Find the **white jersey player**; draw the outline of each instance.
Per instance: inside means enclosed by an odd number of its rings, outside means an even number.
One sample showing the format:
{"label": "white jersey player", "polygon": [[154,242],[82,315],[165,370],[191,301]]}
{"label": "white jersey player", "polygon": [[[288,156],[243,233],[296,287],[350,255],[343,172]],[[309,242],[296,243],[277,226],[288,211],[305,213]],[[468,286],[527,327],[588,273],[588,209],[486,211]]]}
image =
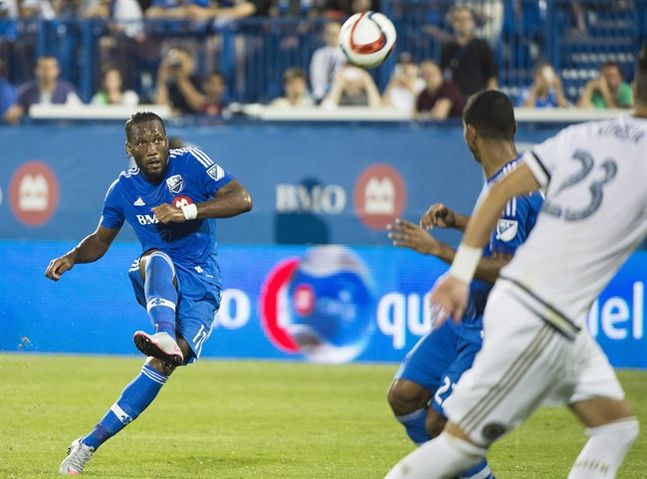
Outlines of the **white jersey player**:
{"label": "white jersey player", "polygon": [[449,274],[438,282],[430,297],[441,318],[463,316],[470,282],[485,243],[503,207],[510,198],[542,188],[547,192],[544,207],[530,236],[502,272],[488,300],[484,318],[484,342],[471,370],[464,374],[445,406],[449,421],[443,433],[404,458],[387,474],[388,479],[430,479],[452,477],[482,459],[491,443],[526,419],[546,398],[557,399],[567,404],[587,428],[590,438],[572,468],[568,479],[612,479],[638,433],[638,422],[607,359],[584,326],[588,308],[647,233],[647,44],[641,53],[636,83],[636,109],[634,117],[571,126],[526,154],[523,163],[502,181],[492,186],[469,223]]}

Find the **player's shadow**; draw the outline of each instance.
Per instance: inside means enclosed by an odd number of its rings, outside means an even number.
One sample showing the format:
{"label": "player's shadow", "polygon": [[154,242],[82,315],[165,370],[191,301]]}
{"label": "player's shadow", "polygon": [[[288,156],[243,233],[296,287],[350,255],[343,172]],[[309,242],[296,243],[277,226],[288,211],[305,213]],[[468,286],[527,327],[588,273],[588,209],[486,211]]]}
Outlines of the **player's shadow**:
{"label": "player's shadow", "polygon": [[321,184],[316,178],[306,178],[296,185],[279,185],[276,193],[277,199],[274,218],[274,239],[277,244],[328,244],[330,240],[329,225],[320,217],[325,213],[321,213]]}

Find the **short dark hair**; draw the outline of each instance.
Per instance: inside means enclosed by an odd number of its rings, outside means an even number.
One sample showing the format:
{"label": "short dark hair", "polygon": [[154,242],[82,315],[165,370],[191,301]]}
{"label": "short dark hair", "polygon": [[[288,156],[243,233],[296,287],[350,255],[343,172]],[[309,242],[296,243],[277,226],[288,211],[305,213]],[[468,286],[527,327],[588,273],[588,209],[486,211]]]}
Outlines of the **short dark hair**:
{"label": "short dark hair", "polygon": [[165,135],[166,133],[165,126],[163,121],[161,117],[154,113],[149,111],[141,111],[133,114],[129,117],[125,124],[125,133],[128,140],[130,140],[131,136],[131,131],[134,126],[141,123],[152,121],[158,121],[162,126]]}
{"label": "short dark hair", "polygon": [[295,79],[300,78],[307,82],[307,75],[305,71],[301,68],[297,67],[292,67],[285,70],[283,76],[283,84],[287,83]]}
{"label": "short dark hair", "polygon": [[485,90],[471,96],[468,100],[463,113],[463,118],[466,124],[471,126],[484,138],[500,140],[513,140],[516,129],[516,124],[513,106],[508,96],[499,91],[493,90]]}
{"label": "short dark hair", "polygon": [[634,102],[643,106],[647,106],[647,39],[643,44],[638,56],[636,71],[635,86],[636,97]]}

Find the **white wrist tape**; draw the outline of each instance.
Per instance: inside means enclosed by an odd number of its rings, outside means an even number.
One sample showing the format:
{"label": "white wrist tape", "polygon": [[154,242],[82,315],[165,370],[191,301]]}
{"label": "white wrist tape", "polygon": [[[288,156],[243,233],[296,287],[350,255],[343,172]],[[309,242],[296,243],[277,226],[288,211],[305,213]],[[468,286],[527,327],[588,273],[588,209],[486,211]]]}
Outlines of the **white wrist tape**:
{"label": "white wrist tape", "polygon": [[181,207],[184,216],[186,220],[192,220],[197,218],[197,206],[194,204],[189,204]]}
{"label": "white wrist tape", "polygon": [[448,274],[461,281],[469,284],[473,277],[482,255],[482,249],[480,248],[469,246],[461,243],[457,251]]}

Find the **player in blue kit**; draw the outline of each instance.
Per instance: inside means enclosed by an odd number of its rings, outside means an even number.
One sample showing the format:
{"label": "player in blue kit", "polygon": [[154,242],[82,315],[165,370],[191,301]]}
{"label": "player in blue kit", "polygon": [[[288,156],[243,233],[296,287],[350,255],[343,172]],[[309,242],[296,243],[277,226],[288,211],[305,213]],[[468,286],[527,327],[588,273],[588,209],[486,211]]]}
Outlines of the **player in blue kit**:
{"label": "player in blue kit", "polygon": [[[407,355],[397,373],[388,391],[388,401],[396,417],[404,426],[409,437],[419,445],[440,434],[446,421],[443,405],[464,372],[471,368],[475,356],[482,344],[482,317],[489,292],[497,278],[501,268],[510,261],[516,249],[527,237],[535,223],[543,198],[538,192],[530,195],[513,198],[501,214],[496,231],[491,237],[476,274],[479,281],[472,281],[469,304],[463,322],[459,324],[449,321],[425,335]],[[516,126],[512,104],[504,94],[496,91],[485,91],[470,97],[463,114],[465,141],[477,162],[481,164],[488,185],[495,183],[515,167],[518,160],[514,140]],[[470,218],[459,214],[440,204],[433,204],[422,217],[419,226],[401,219],[389,226],[389,235],[394,245],[410,248],[421,253],[435,256],[450,265],[457,250],[431,236],[426,230],[434,227],[453,228],[463,232]],[[495,478],[484,458],[479,464],[463,472],[459,477],[484,479]]]}
{"label": "player in blue kit", "polygon": [[153,113],[141,112],[133,115],[126,123],[126,151],[135,161],[136,167],[121,173],[108,190],[98,228],[68,253],[51,261],[45,275],[56,281],[76,264],[96,261],[106,253],[126,220],[133,228],[142,246],[142,254],[133,264],[129,273],[137,301],[146,308],[155,328],[154,335],[139,330],[134,336],[135,346],[148,357],[138,376],[124,388],[121,395],[91,432],[73,441],[60,468],[61,474],[78,475],[97,448],[142,413],[154,399],[176,367],[195,361],[211,332],[214,316],[219,307],[221,294],[220,270],[217,261],[216,223],[214,219],[232,217],[249,211],[253,205],[250,195],[240,183],[196,147],[170,150],[163,120]]}

